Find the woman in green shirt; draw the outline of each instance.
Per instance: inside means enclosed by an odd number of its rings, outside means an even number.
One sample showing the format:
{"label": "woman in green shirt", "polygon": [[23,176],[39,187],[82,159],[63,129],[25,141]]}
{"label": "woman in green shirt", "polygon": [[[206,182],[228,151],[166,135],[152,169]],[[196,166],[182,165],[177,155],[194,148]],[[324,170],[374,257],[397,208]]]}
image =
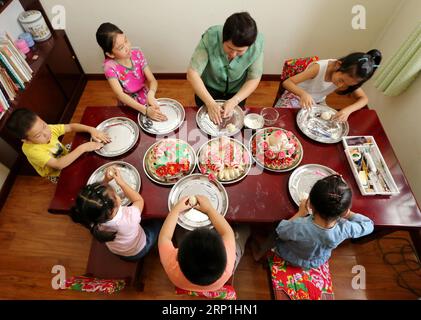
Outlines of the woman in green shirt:
{"label": "woman in green shirt", "polygon": [[[195,99],[198,106],[206,105],[211,120],[217,124],[221,123],[223,118],[230,117],[235,106],[239,105],[244,106],[246,98],[251,95],[259,84],[263,70],[263,37],[258,31],[254,19],[246,12],[232,14],[222,26],[212,26],[203,35],[191,59],[187,74],[187,78],[196,93]],[[216,103],[215,99],[226,100],[223,114],[220,106]]]}

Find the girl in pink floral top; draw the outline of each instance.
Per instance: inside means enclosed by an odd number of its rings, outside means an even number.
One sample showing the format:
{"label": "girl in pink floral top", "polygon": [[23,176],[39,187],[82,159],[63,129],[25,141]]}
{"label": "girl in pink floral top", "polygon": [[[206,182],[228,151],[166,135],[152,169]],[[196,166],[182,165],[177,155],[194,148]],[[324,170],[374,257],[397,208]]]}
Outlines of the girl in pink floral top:
{"label": "girl in pink floral top", "polygon": [[147,63],[146,59],[141,51],[135,48],[131,48],[130,42],[121,30],[116,26],[110,23],[104,23],[97,29],[96,38],[98,43],[104,51],[105,58],[104,65],[104,73],[113,91],[116,95],[119,101],[128,106],[157,121],[163,121],[167,120],[166,116],[160,111],[159,106],[155,98],[155,94],[158,86],[157,82]]}

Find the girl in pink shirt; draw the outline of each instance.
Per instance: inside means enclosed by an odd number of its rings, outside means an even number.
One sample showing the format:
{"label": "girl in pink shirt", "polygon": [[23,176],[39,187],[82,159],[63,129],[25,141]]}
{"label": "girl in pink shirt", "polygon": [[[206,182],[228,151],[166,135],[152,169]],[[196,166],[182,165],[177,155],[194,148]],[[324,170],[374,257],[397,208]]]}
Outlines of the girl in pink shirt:
{"label": "girl in pink shirt", "polygon": [[[96,38],[98,43],[103,50],[105,56],[104,67],[104,73],[113,91],[121,103],[134,109],[156,121],[163,121],[167,120],[166,116],[161,112],[155,96],[158,84],[147,63],[146,59],[143,54],[139,49],[132,48],[130,42],[121,30],[116,26],[110,23],[104,23],[97,29]],[[149,88],[146,82],[148,82]]]}
{"label": "girl in pink shirt", "polygon": [[[80,192],[76,200],[76,204],[71,211],[71,217],[74,222],[79,223],[88,228],[94,237],[100,242],[104,242],[111,252],[121,257],[122,259],[132,261],[138,260],[145,256],[156,242],[161,226],[161,222],[154,220],[149,221],[141,226],[141,213],[143,209],[144,203],[142,196],[131,188],[121,177],[119,170],[111,166],[106,172],[103,183],[95,183],[84,187]],[[130,206],[121,206],[121,200],[117,193],[108,184],[113,178],[117,184],[133,204]]]}

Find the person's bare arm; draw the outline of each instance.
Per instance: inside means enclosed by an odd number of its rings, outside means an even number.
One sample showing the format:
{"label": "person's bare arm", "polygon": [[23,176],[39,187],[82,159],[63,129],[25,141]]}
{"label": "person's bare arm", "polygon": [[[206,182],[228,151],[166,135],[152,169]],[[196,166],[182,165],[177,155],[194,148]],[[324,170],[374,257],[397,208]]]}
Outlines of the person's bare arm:
{"label": "person's bare arm", "polygon": [[131,188],[121,176],[119,169],[115,167],[112,167],[108,168],[105,174],[104,181],[105,183],[109,183],[113,178],[117,184],[122,190],[125,195],[130,201],[133,204],[131,205],[137,207],[142,213],[144,206],[144,200],[142,196],[136,191]]}
{"label": "person's bare arm", "polygon": [[88,142],[81,145],[77,147],[77,148],[66,155],[59,158],[55,158],[53,157],[47,162],[47,166],[58,170],[62,170],[64,168],[68,166],[72,163],[84,153],[87,152],[98,150],[103,147],[103,143],[95,142],[91,141],[93,142]]}
{"label": "person's bare arm", "polygon": [[316,62],[304,71],[294,76],[289,78],[282,83],[283,87],[287,90],[291,92],[300,97],[300,104],[302,107],[309,108],[314,105],[314,101],[310,94],[298,86],[298,84],[305,81],[310,79],[314,79],[317,75],[320,69],[320,67]]}
{"label": "person's bare arm", "polygon": [[209,218],[216,231],[220,234],[223,239],[227,241],[235,241],[234,231],[226,220],[222,215],[218,213],[207,198],[203,196],[196,196],[198,203],[196,208],[202,212],[208,215]]}
{"label": "person's bare arm", "polygon": [[85,132],[90,134],[94,141],[98,142],[107,143],[111,142],[111,140],[108,135],[96,129],[96,128],[77,123],[70,123],[72,124],[67,124],[63,127],[65,127],[65,133],[74,132]]}
{"label": "person's bare arm", "polygon": [[224,112],[223,116],[224,118],[228,117],[232,115],[232,112],[236,105],[237,105],[242,101],[249,97],[257,88],[260,82],[261,78],[260,76],[259,78],[247,80],[236,94],[230,99],[225,102],[224,107]]}
{"label": "person's bare arm", "polygon": [[207,108],[210,118],[214,123],[219,124],[222,122],[221,107],[215,101],[206,88],[206,87],[198,72],[190,67],[187,71],[187,79],[192,86],[194,91],[199,98],[204,102]]}
{"label": "person's bare arm", "polygon": [[184,197],[175,205],[169,213],[163,224],[159,234],[158,243],[158,247],[168,242],[172,242],[172,240],[177,223],[178,217],[180,213],[190,208],[191,207],[187,204],[188,200],[188,197]]}
{"label": "person's bare arm", "polygon": [[334,117],[331,119],[340,122],[346,122],[350,114],[366,106],[368,102],[368,98],[362,88],[358,88],[358,89],[354,91],[351,95],[356,101],[352,104],[346,107],[341,110],[336,114],[335,113]]}

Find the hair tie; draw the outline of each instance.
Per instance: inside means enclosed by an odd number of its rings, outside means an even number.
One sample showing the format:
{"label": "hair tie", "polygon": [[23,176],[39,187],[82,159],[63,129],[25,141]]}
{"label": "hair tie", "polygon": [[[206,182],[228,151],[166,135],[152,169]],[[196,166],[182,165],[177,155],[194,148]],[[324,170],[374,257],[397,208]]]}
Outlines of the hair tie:
{"label": "hair tie", "polygon": [[378,65],[373,65],[373,68],[378,68],[380,66]]}
{"label": "hair tie", "polygon": [[362,57],[364,58],[361,58],[358,60],[359,62],[364,61],[368,62],[368,58],[366,57]]}

